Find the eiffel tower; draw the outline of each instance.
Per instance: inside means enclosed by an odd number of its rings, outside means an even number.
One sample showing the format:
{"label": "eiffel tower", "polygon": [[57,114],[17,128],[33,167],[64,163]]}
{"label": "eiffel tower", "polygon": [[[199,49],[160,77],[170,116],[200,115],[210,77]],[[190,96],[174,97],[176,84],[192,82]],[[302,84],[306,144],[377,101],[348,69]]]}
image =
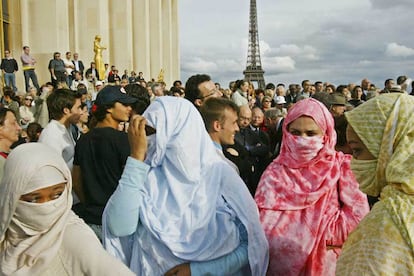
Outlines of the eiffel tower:
{"label": "eiffel tower", "polygon": [[246,68],[243,72],[246,80],[258,83],[257,87],[263,89],[265,88],[265,84],[264,75],[265,71],[262,68],[260,54],[259,40],[257,19],[257,15],[256,0],[250,0],[250,8],[249,31],[249,40],[248,49],[247,64]]}

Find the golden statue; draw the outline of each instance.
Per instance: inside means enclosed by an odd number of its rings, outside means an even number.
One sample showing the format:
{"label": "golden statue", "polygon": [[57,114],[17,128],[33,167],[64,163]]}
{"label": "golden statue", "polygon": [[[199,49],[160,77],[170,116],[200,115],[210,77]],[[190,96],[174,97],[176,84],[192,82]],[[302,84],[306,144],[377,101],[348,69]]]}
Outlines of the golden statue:
{"label": "golden statue", "polygon": [[159,73],[157,78],[157,82],[164,82],[164,71],[162,68]]}
{"label": "golden statue", "polygon": [[94,52],[95,54],[94,59],[96,67],[97,70],[99,75],[99,79],[101,80],[105,79],[105,69],[103,60],[102,55],[102,51],[106,49],[108,49],[107,48],[100,45],[101,39],[100,35],[96,35],[95,37],[94,44]]}

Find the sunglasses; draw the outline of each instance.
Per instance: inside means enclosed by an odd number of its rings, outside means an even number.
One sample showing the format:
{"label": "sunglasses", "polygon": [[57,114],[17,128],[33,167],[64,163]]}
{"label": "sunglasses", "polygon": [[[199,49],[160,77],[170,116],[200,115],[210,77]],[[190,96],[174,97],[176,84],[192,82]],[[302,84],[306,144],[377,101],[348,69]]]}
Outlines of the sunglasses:
{"label": "sunglasses", "polygon": [[156,129],[148,125],[145,125],[145,128],[146,136],[148,136],[152,135],[156,133]]}
{"label": "sunglasses", "polygon": [[31,98],[25,98],[25,100],[28,100],[33,101],[33,99]]}

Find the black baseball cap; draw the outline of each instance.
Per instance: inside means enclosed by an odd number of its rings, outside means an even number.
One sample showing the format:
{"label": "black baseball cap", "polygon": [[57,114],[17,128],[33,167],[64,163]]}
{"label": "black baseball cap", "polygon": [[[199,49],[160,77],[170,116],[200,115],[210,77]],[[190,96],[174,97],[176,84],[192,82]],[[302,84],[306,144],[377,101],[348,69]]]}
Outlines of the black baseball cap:
{"label": "black baseball cap", "polygon": [[111,103],[119,102],[123,104],[130,104],[134,103],[138,100],[137,99],[128,95],[127,94],[124,88],[120,86],[116,86],[108,85],[103,88],[103,89],[99,91],[97,97],[94,104],[98,105],[113,104]]}

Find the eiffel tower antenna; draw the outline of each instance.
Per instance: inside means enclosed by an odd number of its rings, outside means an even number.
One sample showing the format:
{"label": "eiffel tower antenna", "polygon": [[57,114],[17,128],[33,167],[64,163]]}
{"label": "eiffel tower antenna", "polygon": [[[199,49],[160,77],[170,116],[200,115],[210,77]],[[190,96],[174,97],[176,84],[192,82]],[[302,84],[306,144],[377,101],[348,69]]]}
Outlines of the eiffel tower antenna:
{"label": "eiffel tower antenna", "polygon": [[258,32],[257,15],[256,0],[250,0],[250,7],[249,30],[249,40],[248,49],[247,64],[246,68],[243,72],[246,80],[258,83],[257,87],[263,89],[265,88],[264,71],[262,67],[260,55],[259,38]]}

